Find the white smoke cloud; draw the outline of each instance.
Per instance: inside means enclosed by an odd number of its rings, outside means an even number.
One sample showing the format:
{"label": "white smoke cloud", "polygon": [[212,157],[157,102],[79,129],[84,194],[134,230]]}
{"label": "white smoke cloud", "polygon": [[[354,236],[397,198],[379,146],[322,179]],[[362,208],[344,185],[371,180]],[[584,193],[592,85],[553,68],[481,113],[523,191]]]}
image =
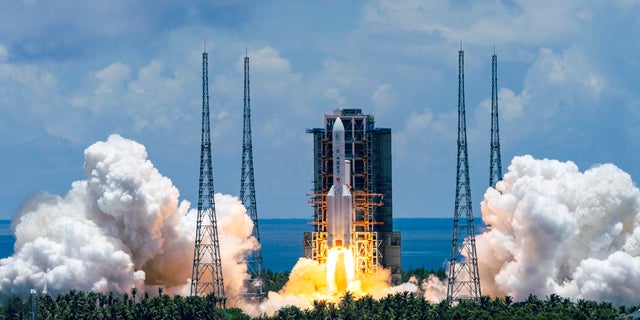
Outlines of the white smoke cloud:
{"label": "white smoke cloud", "polygon": [[[69,192],[64,196],[41,194],[29,200],[15,216],[11,226],[16,234],[15,255],[0,260],[0,297],[12,294],[25,295],[33,288],[41,290],[46,286],[51,294],[63,293],[72,290],[107,292],[130,292],[133,287],[152,293],[162,286],[170,294],[189,295],[197,210],[190,209],[187,201],[178,201],[179,193],[168,178],[162,176],[148,159],[144,146],[115,134],[103,142],[97,142],[85,150],[85,172],[88,179],[74,182]],[[260,303],[243,299],[245,281],[249,278],[245,256],[259,248],[259,243],[252,235],[253,223],[239,199],[229,195],[215,194],[216,211],[222,269],[228,307],[239,307],[250,315],[273,314],[283,306],[294,305],[303,308],[312,307],[314,299],[328,299],[326,287],[326,266],[302,257],[292,271],[291,278],[280,292],[269,292],[268,298]],[[390,270],[379,269],[377,273],[358,279],[356,295],[371,294],[376,298],[399,292],[418,292],[416,283],[407,283],[394,287],[390,285]]]}
{"label": "white smoke cloud", "polygon": [[[162,176],[148,159],[144,146],[114,134],[104,142],[98,142],[85,150],[85,172],[88,179],[74,182],[66,196],[41,194],[28,201],[15,216],[11,226],[16,234],[15,255],[0,260],[0,296],[28,293],[31,288],[43,289],[46,283],[49,292],[58,293],[70,290],[128,292],[134,287],[145,290],[161,287],[174,294],[189,294],[196,211],[185,201],[179,202],[179,193],[168,178]],[[524,299],[531,293],[542,296],[554,293],[577,299],[604,300],[626,305],[634,304],[640,296],[640,192],[629,175],[611,164],[595,166],[583,173],[571,162],[533,159],[530,155],[514,158],[504,178],[495,189],[489,188],[481,205],[483,220],[492,226],[488,231],[476,237],[483,293],[495,296],[510,295],[517,299]],[[245,256],[260,246],[251,235],[253,224],[239,200],[233,196],[215,194],[225,291],[229,306],[236,306],[253,315],[270,314],[287,305],[310,307],[315,299],[326,298],[326,267],[314,261],[301,259],[292,271],[291,279],[279,293],[270,292],[268,299],[259,305],[242,300],[243,284],[248,277]],[[416,280],[392,288],[388,270],[382,270],[368,278],[359,280],[363,294],[372,294],[377,298],[397,292],[416,292],[433,302],[443,300],[446,286],[434,276],[418,285]]]}
{"label": "white smoke cloud", "polygon": [[446,298],[447,290],[447,284],[436,276],[431,273],[427,279],[423,280],[420,286],[422,297],[423,295],[424,299],[432,303],[438,303]]}
{"label": "white smoke cloud", "polygon": [[255,237],[252,236],[253,226],[253,221],[246,213],[246,209],[238,198],[233,196],[227,195],[216,194],[215,202],[216,204],[217,222],[219,233],[223,276],[228,306],[239,307],[247,303],[242,298],[245,282],[250,276],[247,272],[248,267],[246,261],[246,255],[250,252],[257,250],[260,245]]}
{"label": "white smoke cloud", "polygon": [[[88,179],[74,182],[71,189],[64,197],[46,194],[39,195],[27,202],[15,216],[12,225],[16,237],[15,254],[0,261],[0,295],[27,294],[31,288],[43,289],[46,281],[47,290],[52,293],[62,293],[71,290],[128,292],[134,287],[142,290],[163,287],[170,293],[188,295],[191,274],[197,210],[189,210],[189,201],[178,202],[179,193],[168,178],[162,176],[148,159],[144,146],[116,135],[111,135],[106,142],[97,142],[85,150],[85,172]],[[242,256],[259,247],[256,239],[251,236],[253,224],[239,200],[233,196],[215,194],[225,291],[230,305],[238,303],[247,268]]]}
{"label": "white smoke cloud", "polygon": [[[313,301],[320,300],[335,304],[346,292],[337,292],[330,295],[327,283],[327,265],[308,258],[300,258],[292,270],[288,281],[279,292],[268,292],[267,298],[259,304],[252,304],[246,303],[240,306],[245,313],[254,317],[265,315],[273,316],[278,310],[287,306],[295,306],[301,309],[308,309],[313,308]],[[356,281],[349,291],[356,298],[368,295],[376,299],[380,299],[388,295],[404,292],[417,293],[418,289],[417,281],[411,281],[395,286],[391,286],[391,269],[380,268],[372,274],[356,274]]]}
{"label": "white smoke cloud", "polygon": [[553,293],[572,298],[605,301],[629,305],[636,304],[640,296],[640,213],[640,192],[628,174],[611,164],[597,165],[581,173],[575,163],[552,160],[537,160],[530,156],[514,157],[503,180],[497,184],[496,189],[489,188],[480,206],[484,222],[493,226],[489,231],[477,236],[478,259],[483,293],[496,296],[510,295],[517,299],[524,299],[531,293],[543,297]]}

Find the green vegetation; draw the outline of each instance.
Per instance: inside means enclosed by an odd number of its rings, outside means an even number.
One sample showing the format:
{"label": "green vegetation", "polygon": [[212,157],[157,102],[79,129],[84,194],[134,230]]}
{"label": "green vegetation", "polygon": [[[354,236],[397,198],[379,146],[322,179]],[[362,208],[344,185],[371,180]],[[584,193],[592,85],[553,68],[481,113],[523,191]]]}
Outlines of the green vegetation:
{"label": "green vegetation", "polygon": [[[510,319],[631,319],[633,313],[639,310],[638,306],[630,308],[622,307],[616,308],[611,303],[582,300],[575,302],[552,294],[544,301],[532,295],[523,301],[513,302],[512,297],[496,298],[483,297],[479,303],[461,303],[452,307],[445,302],[432,304],[420,297],[410,293],[404,293],[387,296],[378,301],[369,296],[357,298],[347,292],[337,304],[317,300],[311,310],[302,310],[296,307],[285,307],[271,317],[264,316],[257,318],[262,320],[299,319],[489,319],[493,320]],[[118,295],[112,293],[106,294],[71,291],[53,298],[47,295],[41,295],[38,299],[38,319],[226,319],[251,319],[238,309],[215,310],[215,303],[212,298],[188,297],[163,295],[150,299],[147,293],[138,301],[133,301],[133,296],[128,294]],[[6,301],[4,307],[0,307],[0,318],[9,319],[26,319],[30,317],[30,300],[13,296]]]}
{"label": "green vegetation", "polygon": [[314,319],[489,319],[493,320],[512,319],[632,319],[631,313],[638,309],[628,310],[624,308],[617,309],[609,303],[580,300],[576,303],[553,294],[544,301],[532,296],[522,302],[514,303],[510,297],[490,299],[484,296],[479,303],[462,303],[452,307],[447,303],[431,304],[420,297],[407,293],[388,296],[378,301],[368,297],[355,299],[347,293],[337,305],[323,302],[316,302],[313,310],[300,310],[294,307],[282,308],[274,317],[262,317],[263,320]]}
{"label": "green vegetation", "polygon": [[441,280],[446,280],[446,273],[444,269],[432,270],[427,269],[423,268],[418,268],[414,269],[410,269],[402,272],[402,282],[407,282],[414,275],[420,284],[422,280],[427,280],[429,276],[433,274]]}
{"label": "green vegetation", "polygon": [[272,291],[277,292],[281,290],[288,280],[290,275],[290,271],[285,271],[281,273],[270,271],[272,270],[266,270],[262,275],[266,292]]}
{"label": "green vegetation", "polygon": [[[37,318],[46,320],[51,319],[226,319],[251,319],[247,315],[243,314],[241,310],[233,308],[223,310],[215,308],[215,302],[213,296],[205,297],[187,297],[162,295],[151,299],[146,292],[143,298],[134,300],[135,291],[130,295],[126,293],[122,295],[111,293],[107,294],[72,291],[67,294],[61,294],[54,298],[48,295],[39,295],[38,300],[38,313]],[[0,318],[9,319],[30,319],[30,300],[11,296],[0,310]]]}
{"label": "green vegetation", "polygon": [[[369,296],[357,298],[347,292],[338,303],[315,301],[313,309],[303,310],[296,307],[285,307],[272,316],[263,316],[256,318],[261,320],[302,319],[489,319],[493,320],[510,319],[632,319],[640,309],[640,305],[628,308],[623,306],[617,308],[610,303],[584,300],[573,301],[553,294],[542,300],[532,295],[523,301],[515,302],[512,297],[496,298],[483,297],[478,303],[465,302],[452,306],[444,302],[433,304],[414,294],[404,293],[392,295],[376,300]],[[142,294],[133,289],[130,293],[118,294],[85,293],[73,290],[68,293],[52,297],[48,295],[38,295],[38,319],[207,319],[244,320],[251,319],[238,308],[216,309],[213,297],[197,297],[167,296],[159,289],[157,297],[150,298],[148,293]],[[5,300],[0,308],[0,319],[30,319],[30,300],[12,296]],[[267,270],[264,274],[265,287],[270,291],[279,291],[288,280],[289,272],[278,273]],[[432,274],[438,276],[441,280],[445,279],[444,270],[428,270],[420,268],[403,272],[402,280],[406,281],[414,275],[418,281],[426,279]]]}

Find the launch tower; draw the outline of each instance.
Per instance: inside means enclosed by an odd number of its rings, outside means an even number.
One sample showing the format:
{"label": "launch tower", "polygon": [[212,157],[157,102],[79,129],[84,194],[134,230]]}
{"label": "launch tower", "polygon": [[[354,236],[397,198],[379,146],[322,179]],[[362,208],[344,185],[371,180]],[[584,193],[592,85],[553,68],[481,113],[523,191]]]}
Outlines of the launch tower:
{"label": "launch tower", "polygon": [[190,295],[195,296],[206,296],[210,294],[214,295],[218,307],[224,308],[226,300],[224,292],[216,214],[215,210],[213,176],[211,150],[209,108],[208,77],[208,56],[206,50],[203,54],[203,72],[202,76],[203,84],[201,148],[200,165],[198,212],[197,218],[191,286]]}
{"label": "launch tower", "polygon": [[[241,184],[240,187],[240,199],[246,208],[247,213],[252,220],[254,225],[252,234],[260,244],[260,241],[254,179],[253,157],[251,132],[249,70],[249,57],[245,55],[244,62],[244,117],[242,155]],[[263,268],[261,247],[247,256],[248,271],[252,276],[251,280],[245,284],[246,294],[248,297],[262,299],[265,295],[264,285],[262,277]]]}
{"label": "launch tower", "polygon": [[492,56],[492,97],[491,120],[491,131],[490,154],[490,178],[489,185],[495,188],[496,183],[503,179],[502,171],[500,149],[499,133],[498,112],[498,103],[497,80],[497,56],[494,49],[494,53]]}
{"label": "launch tower", "polygon": [[393,232],[392,211],[391,130],[387,128],[375,128],[375,118],[371,115],[363,115],[361,109],[337,109],[333,114],[325,115],[324,128],[310,129],[306,132],[313,134],[314,148],[314,171],[313,190],[310,201],[314,209],[314,232],[305,232],[303,244],[305,256],[321,263],[326,262],[328,237],[327,194],[333,184],[333,130],[336,119],[340,118],[344,128],[344,159],[349,161],[348,176],[346,180],[350,183],[354,212],[353,216],[351,245],[354,249],[354,258],[357,271],[365,274],[375,272],[379,265],[391,268],[394,281],[398,281],[400,276],[400,232]]}
{"label": "launch tower", "polygon": [[456,188],[453,232],[451,252],[449,263],[447,298],[448,303],[460,300],[478,301],[481,295],[475,240],[474,219],[472,210],[466,133],[466,127],[464,93],[464,53],[461,48],[459,52],[459,73],[458,114],[457,165]]}

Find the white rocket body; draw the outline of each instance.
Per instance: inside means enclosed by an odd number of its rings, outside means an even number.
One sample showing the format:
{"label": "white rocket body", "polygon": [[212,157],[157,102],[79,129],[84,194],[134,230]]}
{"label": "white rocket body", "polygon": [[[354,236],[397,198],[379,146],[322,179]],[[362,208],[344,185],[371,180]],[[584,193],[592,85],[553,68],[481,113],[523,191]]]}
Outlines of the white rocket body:
{"label": "white rocket body", "polygon": [[337,247],[349,248],[351,240],[352,226],[352,197],[348,185],[350,178],[350,168],[346,168],[351,163],[345,160],[345,133],[343,124],[340,118],[337,118],[333,126],[332,134],[333,156],[333,184],[327,195],[328,243],[328,248]]}

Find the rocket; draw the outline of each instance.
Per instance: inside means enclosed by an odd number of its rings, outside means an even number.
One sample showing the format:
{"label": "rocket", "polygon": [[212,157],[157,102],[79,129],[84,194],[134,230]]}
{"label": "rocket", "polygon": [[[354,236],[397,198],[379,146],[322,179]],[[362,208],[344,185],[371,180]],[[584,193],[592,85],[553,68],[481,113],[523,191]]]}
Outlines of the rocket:
{"label": "rocket", "polygon": [[332,131],[333,163],[333,183],[327,195],[328,244],[328,248],[338,247],[349,248],[351,240],[352,226],[352,197],[348,186],[350,178],[350,162],[345,159],[345,133],[343,124],[340,118],[337,118],[334,123]]}

